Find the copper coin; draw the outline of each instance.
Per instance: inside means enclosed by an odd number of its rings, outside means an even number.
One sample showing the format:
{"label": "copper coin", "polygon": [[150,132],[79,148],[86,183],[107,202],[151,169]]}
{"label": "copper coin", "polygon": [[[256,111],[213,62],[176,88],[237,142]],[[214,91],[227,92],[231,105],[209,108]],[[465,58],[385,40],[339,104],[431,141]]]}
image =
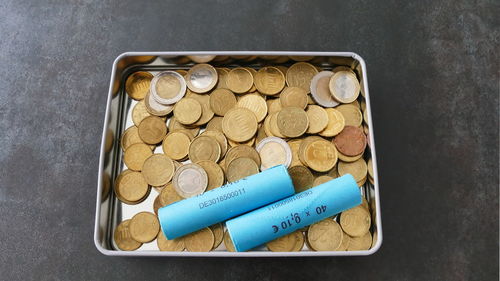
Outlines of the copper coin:
{"label": "copper coin", "polygon": [[365,135],[362,129],[352,126],[346,126],[334,139],[333,141],[338,150],[345,155],[350,156],[355,156],[361,154],[365,149],[367,144],[367,140]]}

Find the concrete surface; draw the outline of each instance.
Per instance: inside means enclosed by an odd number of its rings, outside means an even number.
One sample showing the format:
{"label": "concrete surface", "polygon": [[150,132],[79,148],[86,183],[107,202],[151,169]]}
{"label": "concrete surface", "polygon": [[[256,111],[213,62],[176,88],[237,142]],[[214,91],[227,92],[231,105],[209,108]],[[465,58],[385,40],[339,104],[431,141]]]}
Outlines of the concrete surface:
{"label": "concrete surface", "polygon": [[[499,25],[500,10],[498,1],[345,1],[173,1],[74,1],[25,1],[3,0],[0,4],[0,63],[0,280],[129,280],[162,278],[168,280],[435,280],[498,280],[498,245]],[[379,161],[384,237],[384,243],[379,253],[369,257],[340,258],[206,259],[179,258],[149,259],[105,257],[96,250],[92,242],[99,143],[112,60],[121,52],[150,50],[278,50],[355,51],[367,61]]]}

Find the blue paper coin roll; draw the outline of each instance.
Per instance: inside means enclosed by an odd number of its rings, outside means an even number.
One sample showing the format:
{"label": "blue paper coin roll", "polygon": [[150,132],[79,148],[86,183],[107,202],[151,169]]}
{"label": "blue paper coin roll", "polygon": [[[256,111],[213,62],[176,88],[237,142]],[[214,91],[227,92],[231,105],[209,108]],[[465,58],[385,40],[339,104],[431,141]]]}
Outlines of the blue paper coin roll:
{"label": "blue paper coin roll", "polygon": [[338,178],[327,182],[315,187],[261,208],[226,222],[226,226],[235,248],[238,251],[245,251],[293,232],[299,229],[339,213],[345,210],[358,205],[362,202],[360,189],[352,176],[348,174]]}
{"label": "blue paper coin roll", "polygon": [[240,180],[209,191],[197,196],[180,201],[174,203],[159,209],[158,214],[159,219],[163,232],[168,239],[173,239],[190,233],[220,222],[284,198],[294,194],[294,186],[285,166],[281,165],[266,170],[257,174],[249,176]]}

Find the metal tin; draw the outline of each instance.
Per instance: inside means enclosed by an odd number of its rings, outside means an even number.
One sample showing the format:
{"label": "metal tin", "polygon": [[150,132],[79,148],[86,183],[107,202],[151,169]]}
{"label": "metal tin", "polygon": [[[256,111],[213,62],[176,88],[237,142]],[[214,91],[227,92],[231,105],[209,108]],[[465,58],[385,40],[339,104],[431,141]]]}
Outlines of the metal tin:
{"label": "metal tin", "polygon": [[[96,214],[94,236],[94,242],[97,249],[105,255],[114,256],[161,256],[248,257],[296,256],[352,256],[371,255],[379,249],[382,243],[382,230],[379,191],[379,185],[372,118],[365,61],[359,55],[351,52],[254,52],[246,51],[220,52],[129,52],[118,55],[113,64],[101,141],[97,187]],[[215,251],[205,253],[191,252],[165,252],[159,251],[155,242],[145,244],[135,251],[119,251],[113,241],[113,232],[119,222],[132,217],[136,213],[142,211],[153,212],[152,206],[157,193],[153,189],[150,194],[142,203],[135,205],[122,204],[115,196],[112,190],[112,182],[104,182],[109,180],[113,181],[123,168],[123,155],[120,145],[120,136],[127,127],[133,124],[131,117],[131,112],[136,102],[129,98],[124,89],[126,78],[132,73],[139,70],[148,71],[154,74],[162,71],[184,69],[190,68],[193,64],[188,56],[216,56],[211,63],[217,66],[232,66],[239,65],[251,67],[261,66],[261,63],[287,66],[295,61],[285,58],[289,55],[293,58],[311,56],[310,61],[326,69],[331,69],[337,66],[347,66],[356,71],[361,79],[361,90],[365,98],[369,131],[368,138],[369,144],[368,148],[373,164],[373,185],[368,181],[362,186],[362,191],[369,203],[372,214],[372,225],[371,232],[377,234],[377,242],[370,250],[362,251],[326,251],[318,252],[310,250],[305,246],[303,250],[298,252],[270,252],[263,247],[247,252],[228,252],[222,243]],[[109,135],[108,130],[114,134],[112,149],[106,151],[106,142]]]}

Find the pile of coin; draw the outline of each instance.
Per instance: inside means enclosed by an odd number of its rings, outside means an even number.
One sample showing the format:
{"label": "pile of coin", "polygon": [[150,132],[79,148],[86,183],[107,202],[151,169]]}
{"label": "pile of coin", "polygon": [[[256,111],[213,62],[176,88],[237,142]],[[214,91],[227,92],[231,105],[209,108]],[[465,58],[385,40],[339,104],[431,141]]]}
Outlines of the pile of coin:
{"label": "pile of coin", "polygon": [[[238,67],[217,67],[204,63],[196,64],[187,69],[152,72],[139,71],[131,74],[125,84],[125,92],[135,101],[131,115],[133,125],[125,130],[120,138],[125,168],[117,177],[114,184],[115,195],[123,203],[133,205],[141,203],[151,195],[156,196],[152,208],[156,214],[159,208],[183,199],[189,198],[280,164],[287,166],[297,193],[348,173],[353,175],[360,187],[368,180],[373,183],[371,160],[365,161],[368,129],[366,107],[357,73],[349,67],[341,66],[329,70],[301,61],[288,66]],[[363,205],[268,243],[267,248],[271,251],[301,251],[305,243],[309,249],[319,251],[336,251],[369,249],[372,244],[370,211],[365,199]],[[122,221],[116,228],[114,238],[116,246],[122,250],[133,250],[156,239],[158,248],[163,251],[210,251],[216,249],[223,241],[227,250],[235,250],[221,223],[173,240],[167,240],[160,230],[157,216],[151,212],[140,212],[130,219]]]}

